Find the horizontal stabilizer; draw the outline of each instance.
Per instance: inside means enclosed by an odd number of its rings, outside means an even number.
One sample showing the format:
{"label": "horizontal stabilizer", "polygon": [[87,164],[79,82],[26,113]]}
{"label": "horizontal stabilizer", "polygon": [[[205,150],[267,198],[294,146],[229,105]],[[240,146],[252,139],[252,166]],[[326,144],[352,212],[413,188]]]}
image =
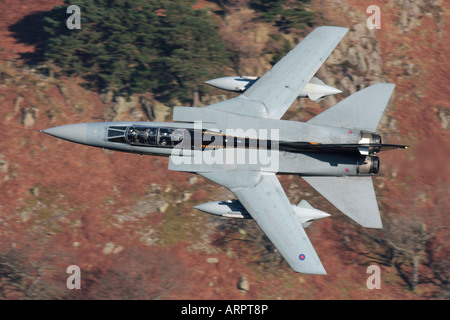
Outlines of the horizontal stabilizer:
{"label": "horizontal stabilizer", "polygon": [[384,83],[377,83],[366,88],[346,98],[330,108],[319,114],[307,122],[311,124],[331,126],[337,127],[356,128],[375,132],[396,84]]}
{"label": "horizontal stabilizer", "polygon": [[382,228],[382,224],[374,189],[371,177],[335,177],[303,176],[302,178],[306,181],[323,196],[335,206],[343,213],[358,223],[365,227],[372,228]]}

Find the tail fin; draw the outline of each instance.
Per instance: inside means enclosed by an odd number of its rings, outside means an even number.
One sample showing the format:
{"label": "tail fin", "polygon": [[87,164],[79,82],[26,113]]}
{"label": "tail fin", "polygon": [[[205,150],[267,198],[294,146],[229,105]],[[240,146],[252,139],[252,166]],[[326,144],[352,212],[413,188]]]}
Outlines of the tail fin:
{"label": "tail fin", "polygon": [[384,111],[395,87],[395,84],[385,83],[377,83],[366,88],[346,98],[330,108],[326,110],[307,122],[313,124],[340,127],[356,128],[365,130],[375,132]]}
{"label": "tail fin", "polygon": [[372,180],[370,176],[364,177],[337,177],[305,176],[301,177],[306,181],[321,194],[342,212],[364,227],[373,228],[382,228],[382,224],[377,202]]}

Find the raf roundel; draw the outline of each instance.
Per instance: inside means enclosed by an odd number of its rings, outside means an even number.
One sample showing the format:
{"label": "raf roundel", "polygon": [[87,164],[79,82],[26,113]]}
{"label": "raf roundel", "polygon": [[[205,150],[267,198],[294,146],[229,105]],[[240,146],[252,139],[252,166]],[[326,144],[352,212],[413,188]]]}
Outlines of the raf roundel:
{"label": "raf roundel", "polygon": [[299,259],[302,261],[306,259],[304,258],[306,258],[304,254],[300,254],[299,257]]}

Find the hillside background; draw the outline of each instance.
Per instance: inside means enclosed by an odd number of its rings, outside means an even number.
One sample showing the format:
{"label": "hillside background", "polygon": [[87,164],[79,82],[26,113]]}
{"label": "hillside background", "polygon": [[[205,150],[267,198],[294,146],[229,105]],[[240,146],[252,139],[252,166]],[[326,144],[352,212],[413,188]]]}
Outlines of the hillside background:
{"label": "hillside background", "polygon": [[[305,121],[351,94],[375,82],[395,82],[396,88],[378,129],[385,142],[411,145],[411,149],[381,153],[381,169],[374,182],[384,226],[383,230],[365,230],[343,215],[297,176],[281,176],[280,180],[292,204],[305,199],[315,207],[331,214],[329,218],[314,223],[306,230],[329,275],[321,276],[293,273],[253,221],[232,220],[208,215],[191,208],[196,204],[234,198],[231,193],[199,176],[167,170],[167,158],[132,155],[73,144],[41,134],[36,130],[70,123],[124,120],[171,121],[172,108],[177,105],[206,105],[234,96],[204,86],[202,75],[193,77],[186,95],[168,96],[155,91],[122,93],[94,88],[82,77],[61,72],[62,67],[48,60],[31,63],[41,47],[42,16],[64,2],[60,0],[26,1],[0,0],[0,173],[0,299],[423,299],[446,299],[450,298],[449,277],[449,225],[450,83],[450,8],[442,1],[401,1],[311,0],[302,10],[315,14],[301,28],[261,17],[250,1],[199,1],[191,4],[192,10],[203,10],[213,24],[229,55],[227,65],[207,67],[219,75],[260,75],[316,26],[333,24],[351,29],[316,75],[326,83],[344,91],[317,104],[299,98],[282,119]],[[82,290],[67,290],[66,267],[76,264],[82,269]],[[374,3],[381,8],[381,30],[368,30],[366,8]],[[368,265],[381,267],[381,290],[369,290],[366,285]]]}

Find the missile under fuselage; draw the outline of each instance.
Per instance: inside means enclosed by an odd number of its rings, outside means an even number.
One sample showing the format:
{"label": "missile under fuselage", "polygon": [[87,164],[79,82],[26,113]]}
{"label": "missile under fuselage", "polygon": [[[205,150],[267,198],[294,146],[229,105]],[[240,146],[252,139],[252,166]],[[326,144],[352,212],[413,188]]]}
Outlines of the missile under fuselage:
{"label": "missile under fuselage", "polygon": [[[223,77],[210,80],[206,81],[205,83],[214,87],[224,90],[232,92],[244,92],[254,84],[259,78],[254,76],[231,76],[227,77]],[[341,93],[342,91],[333,87],[327,85],[323,83],[319,78],[313,77],[309,83],[305,86],[299,94],[299,97],[309,97],[313,102],[318,102],[326,96]]]}
{"label": "missile under fuselage", "polygon": [[[252,219],[251,215],[248,212],[241,203],[237,200],[228,200],[224,201],[219,201],[204,203],[193,207],[206,213],[229,218]],[[330,215],[320,210],[313,208],[306,200],[302,200],[297,206],[292,204],[295,214],[303,226],[304,227],[309,226],[312,221],[324,218],[330,216]]]}

